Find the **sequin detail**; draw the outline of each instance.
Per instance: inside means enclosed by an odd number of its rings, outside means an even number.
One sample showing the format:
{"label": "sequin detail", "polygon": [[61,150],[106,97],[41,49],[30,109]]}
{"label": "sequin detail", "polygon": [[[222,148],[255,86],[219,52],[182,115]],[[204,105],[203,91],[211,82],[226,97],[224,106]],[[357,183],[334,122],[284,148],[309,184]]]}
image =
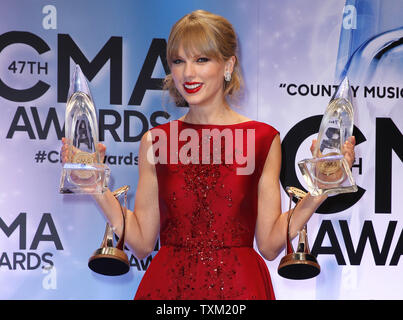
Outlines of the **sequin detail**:
{"label": "sequin detail", "polygon": [[[250,176],[240,176],[236,174],[236,164],[205,164],[199,163],[156,165],[160,197],[161,225],[160,237],[161,249],[153,260],[140,285],[135,299],[265,299],[274,298],[267,268],[264,261],[253,249],[253,243],[257,212],[257,184],[260,172],[258,170]],[[257,160],[263,165],[268,150],[266,145]],[[270,139],[276,131],[262,131],[260,138]],[[221,158],[225,158],[225,146],[221,143]],[[200,138],[199,145],[206,142]],[[164,130],[170,131],[165,125]]]}

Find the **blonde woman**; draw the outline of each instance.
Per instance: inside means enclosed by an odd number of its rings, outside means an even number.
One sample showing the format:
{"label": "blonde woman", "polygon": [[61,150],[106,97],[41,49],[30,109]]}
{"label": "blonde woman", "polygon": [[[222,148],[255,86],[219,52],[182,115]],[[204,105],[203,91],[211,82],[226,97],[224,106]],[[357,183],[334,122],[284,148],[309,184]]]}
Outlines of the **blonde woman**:
{"label": "blonde woman", "polygon": [[[265,260],[274,260],[284,247],[288,215],[282,214],[281,207],[279,176],[281,164],[281,145],[278,131],[267,124],[250,119],[236,112],[230,107],[229,100],[239,92],[242,87],[236,35],[232,26],[225,18],[199,9],[181,18],[172,28],[167,47],[167,57],[171,72],[166,78],[165,87],[178,105],[187,105],[190,109],[183,117],[152,129],[142,137],[139,152],[139,177],[134,210],[127,215],[126,230],[126,242],[138,258],[143,258],[151,253],[159,235],[161,247],[145,273],[136,293],[135,299],[276,299]],[[327,196],[314,197],[307,195],[294,212],[291,228],[294,237]],[[102,195],[94,197],[118,235],[122,233],[122,217],[119,204],[109,190]],[[351,166],[354,158],[354,138],[344,146],[346,157]],[[260,255],[252,247],[255,238]]]}

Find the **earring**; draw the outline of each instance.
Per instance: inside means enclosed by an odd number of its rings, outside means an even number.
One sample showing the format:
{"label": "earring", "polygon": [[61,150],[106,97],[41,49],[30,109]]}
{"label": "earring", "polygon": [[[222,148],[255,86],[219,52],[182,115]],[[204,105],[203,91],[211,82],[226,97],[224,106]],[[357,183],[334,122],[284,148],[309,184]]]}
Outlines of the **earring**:
{"label": "earring", "polygon": [[226,82],[230,82],[231,80],[231,73],[228,71],[226,71],[224,75],[224,78]]}

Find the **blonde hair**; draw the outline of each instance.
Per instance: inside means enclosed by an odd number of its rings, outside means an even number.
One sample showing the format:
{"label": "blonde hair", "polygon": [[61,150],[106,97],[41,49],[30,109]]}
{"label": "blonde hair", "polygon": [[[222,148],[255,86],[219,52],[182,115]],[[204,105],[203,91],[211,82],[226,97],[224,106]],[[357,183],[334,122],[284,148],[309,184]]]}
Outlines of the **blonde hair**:
{"label": "blonde hair", "polygon": [[[186,54],[197,53],[211,57],[221,61],[226,61],[235,55],[235,62],[230,82],[225,81],[223,76],[224,94],[226,97],[233,98],[235,94],[239,92],[243,86],[243,82],[237,54],[238,50],[237,38],[233,27],[227,19],[204,10],[198,10],[186,15],[174,24],[171,30],[167,45],[167,57],[168,65],[171,66],[173,60],[178,54],[178,50],[181,45],[184,49]],[[165,77],[164,84],[164,89],[168,90],[170,94],[177,106],[183,106],[187,104],[176,88],[171,73]]]}

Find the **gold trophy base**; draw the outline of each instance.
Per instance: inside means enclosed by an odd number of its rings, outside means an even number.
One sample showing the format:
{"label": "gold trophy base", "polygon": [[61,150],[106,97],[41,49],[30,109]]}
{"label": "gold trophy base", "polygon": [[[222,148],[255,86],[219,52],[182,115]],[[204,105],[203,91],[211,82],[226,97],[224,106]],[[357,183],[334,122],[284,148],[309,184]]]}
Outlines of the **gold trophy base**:
{"label": "gold trophy base", "polygon": [[127,273],[130,269],[130,264],[127,256],[124,251],[114,247],[103,247],[96,250],[89,260],[88,263],[89,268],[95,272],[99,273],[104,275],[113,276],[121,275]]}
{"label": "gold trophy base", "polygon": [[320,273],[320,267],[315,257],[309,253],[299,252],[295,252],[287,255],[282,258],[279,265],[278,270],[279,275],[285,278],[296,280],[310,279],[316,276]]}

